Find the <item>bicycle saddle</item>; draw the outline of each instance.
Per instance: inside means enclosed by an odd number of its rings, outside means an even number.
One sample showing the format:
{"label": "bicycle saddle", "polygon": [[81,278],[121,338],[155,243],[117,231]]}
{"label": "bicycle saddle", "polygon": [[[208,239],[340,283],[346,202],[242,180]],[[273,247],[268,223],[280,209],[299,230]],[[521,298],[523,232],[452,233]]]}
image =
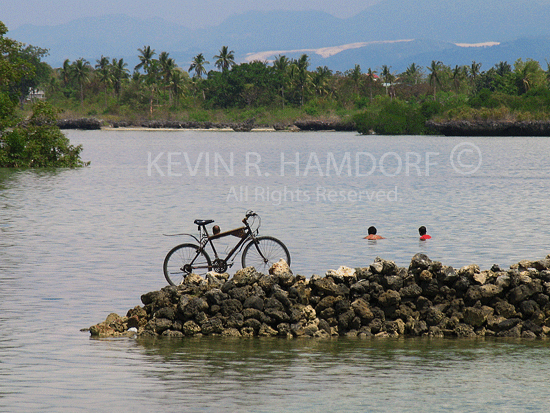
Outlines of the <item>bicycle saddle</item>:
{"label": "bicycle saddle", "polygon": [[215,222],[214,220],[210,219],[206,220],[202,220],[196,219],[194,222],[194,224],[201,226],[203,225],[207,225],[212,223]]}

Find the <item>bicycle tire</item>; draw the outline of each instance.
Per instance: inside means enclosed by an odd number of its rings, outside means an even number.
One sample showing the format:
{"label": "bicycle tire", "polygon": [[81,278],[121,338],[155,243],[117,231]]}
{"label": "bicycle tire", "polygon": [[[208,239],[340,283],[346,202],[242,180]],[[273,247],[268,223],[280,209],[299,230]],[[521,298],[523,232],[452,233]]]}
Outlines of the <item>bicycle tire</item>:
{"label": "bicycle tire", "polygon": [[[252,265],[259,272],[266,274],[273,264],[283,257],[290,267],[291,261],[290,254],[286,246],[279,240],[273,237],[267,236],[256,237],[257,247],[256,249],[256,244],[253,240],[247,244],[242,254],[242,267],[245,268]],[[259,253],[258,248],[267,260],[266,262]]]}
{"label": "bicycle tire", "polygon": [[[203,275],[210,271],[212,267],[210,258],[205,251],[198,251],[199,247],[194,244],[180,244],[171,249],[166,256],[163,265],[163,269],[164,275],[169,284],[176,286],[181,284],[185,278],[187,276],[192,273]],[[192,260],[194,264],[190,264]]]}

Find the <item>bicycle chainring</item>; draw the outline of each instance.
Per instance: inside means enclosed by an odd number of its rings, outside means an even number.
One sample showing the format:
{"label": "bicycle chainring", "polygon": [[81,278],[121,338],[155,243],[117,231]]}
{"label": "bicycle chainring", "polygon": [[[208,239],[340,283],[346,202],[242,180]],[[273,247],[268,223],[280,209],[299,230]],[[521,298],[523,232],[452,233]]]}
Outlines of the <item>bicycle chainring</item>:
{"label": "bicycle chainring", "polygon": [[219,273],[225,273],[227,270],[228,266],[226,261],[218,258],[213,261],[212,268],[213,271]]}

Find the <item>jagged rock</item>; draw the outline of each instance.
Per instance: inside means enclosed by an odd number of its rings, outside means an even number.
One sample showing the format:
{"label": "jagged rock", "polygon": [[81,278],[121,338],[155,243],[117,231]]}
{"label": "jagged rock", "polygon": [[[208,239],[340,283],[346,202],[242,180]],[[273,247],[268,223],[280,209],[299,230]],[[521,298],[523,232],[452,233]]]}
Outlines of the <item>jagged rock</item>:
{"label": "jagged rock", "polygon": [[248,132],[252,130],[254,126],[255,122],[254,118],[245,121],[241,123],[235,124],[231,126],[234,131],[243,132]]}
{"label": "jagged rock", "polygon": [[445,318],[445,316],[444,312],[437,308],[432,306],[427,310],[426,317],[426,321],[428,325],[433,326],[439,325]]}
{"label": "jagged rock", "polygon": [[396,319],[395,321],[389,321],[385,323],[385,329],[390,335],[392,334],[397,336],[402,335],[405,333],[405,323],[404,321],[400,319]]}
{"label": "jagged rock", "polygon": [[259,329],[258,334],[260,337],[264,336],[277,336],[278,334],[277,330],[274,329],[268,325],[264,323],[263,325],[262,323]]}
{"label": "jagged rock", "polygon": [[324,278],[316,281],[315,280],[313,284],[315,288],[320,294],[325,295],[335,296],[342,295],[343,292],[337,284],[331,279]]}
{"label": "jagged rock", "polygon": [[352,308],[357,316],[366,324],[367,324],[374,319],[374,315],[370,308],[369,304],[365,300],[361,299],[356,299],[351,305]]}
{"label": "jagged rock", "polygon": [[224,330],[222,319],[216,317],[207,320],[201,324],[201,330],[202,334],[206,335],[221,334]]}
{"label": "jagged rock", "polygon": [[448,136],[550,136],[550,121],[522,121],[494,120],[452,120],[439,122],[431,121],[426,121],[426,126],[441,134]]}
{"label": "jagged rock", "polygon": [[464,322],[469,325],[475,327],[481,327],[486,321],[488,315],[480,308],[468,307],[464,309]]}
{"label": "jagged rock", "polygon": [[161,334],[166,330],[170,329],[172,326],[172,321],[168,319],[164,318],[154,318],[149,321],[145,327],[145,329],[152,331],[153,331],[157,334]]}
{"label": "jagged rock", "polygon": [[261,297],[257,296],[251,296],[247,298],[246,298],[243,304],[244,309],[245,308],[252,308],[261,311],[263,311],[264,307],[264,301]]}
{"label": "jagged rock", "polygon": [[460,278],[460,276],[464,276],[471,280],[474,280],[475,275],[480,273],[480,269],[478,265],[474,264],[470,265],[468,265],[461,268],[457,271],[457,274]]}
{"label": "jagged rock", "polygon": [[175,320],[176,316],[176,308],[175,308],[171,306],[169,307],[164,307],[155,312],[154,315],[155,318],[164,318],[172,321]]}
{"label": "jagged rock", "polygon": [[462,323],[461,323],[455,327],[453,331],[454,334],[458,337],[475,337],[476,335],[473,327],[469,325]]}
{"label": "jagged rock", "polygon": [[80,118],[76,119],[62,119],[57,121],[57,126],[61,129],[71,129],[92,130],[96,130],[101,129],[101,123],[98,119],[92,118]]}
{"label": "jagged rock", "polygon": [[236,287],[241,287],[249,285],[252,285],[258,281],[262,276],[262,274],[256,271],[255,267],[248,267],[240,270],[236,272],[233,278],[233,281]]}
{"label": "jagged rock", "polygon": [[400,294],[396,291],[392,290],[388,290],[379,296],[378,301],[380,306],[385,307],[391,307],[395,306],[399,304],[401,300],[401,298]]}
{"label": "jagged rock", "polygon": [[293,298],[299,303],[304,304],[308,304],[310,301],[312,289],[308,285],[303,282],[298,282],[292,286],[289,290],[289,297]]}
{"label": "jagged rock", "polygon": [[312,120],[299,120],[293,124],[301,130],[314,131],[328,130],[343,131],[355,131],[355,124],[351,122],[334,121]]}
{"label": "jagged rock", "polygon": [[419,280],[423,282],[429,282],[433,279],[433,275],[430,271],[426,270],[423,270],[419,275]]}
{"label": "jagged rock", "polygon": [[222,335],[222,336],[227,337],[241,337],[242,335],[238,329],[236,328],[230,328],[223,330]]}
{"label": "jagged rock", "polygon": [[279,123],[274,123],[272,126],[275,131],[282,131],[289,130],[290,125],[288,125],[278,122]]}
{"label": "jagged rock", "polygon": [[425,254],[417,253],[419,254],[414,255],[409,266],[409,271],[413,273],[414,274],[420,274],[423,270],[427,270],[432,262]]}
{"label": "jagged rock", "polygon": [[412,298],[420,296],[422,293],[422,289],[418,284],[414,283],[400,289],[399,294],[404,298]]}
{"label": "jagged rock", "polygon": [[345,266],[341,266],[336,270],[327,270],[326,276],[334,279],[335,281],[349,285],[357,281],[356,272],[355,268],[350,268]]}

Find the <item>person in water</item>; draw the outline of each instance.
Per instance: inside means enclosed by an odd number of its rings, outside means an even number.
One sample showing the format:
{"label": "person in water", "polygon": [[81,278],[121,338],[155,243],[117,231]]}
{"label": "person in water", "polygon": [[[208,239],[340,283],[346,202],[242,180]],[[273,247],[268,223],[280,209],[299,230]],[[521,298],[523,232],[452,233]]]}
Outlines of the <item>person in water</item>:
{"label": "person in water", "polygon": [[377,235],[377,229],[373,226],[372,226],[368,228],[368,234],[364,239],[372,240],[385,239],[379,235]]}
{"label": "person in water", "polygon": [[420,240],[425,240],[433,238],[431,236],[427,234],[427,230],[425,226],[421,226],[418,231],[419,231],[420,236]]}

